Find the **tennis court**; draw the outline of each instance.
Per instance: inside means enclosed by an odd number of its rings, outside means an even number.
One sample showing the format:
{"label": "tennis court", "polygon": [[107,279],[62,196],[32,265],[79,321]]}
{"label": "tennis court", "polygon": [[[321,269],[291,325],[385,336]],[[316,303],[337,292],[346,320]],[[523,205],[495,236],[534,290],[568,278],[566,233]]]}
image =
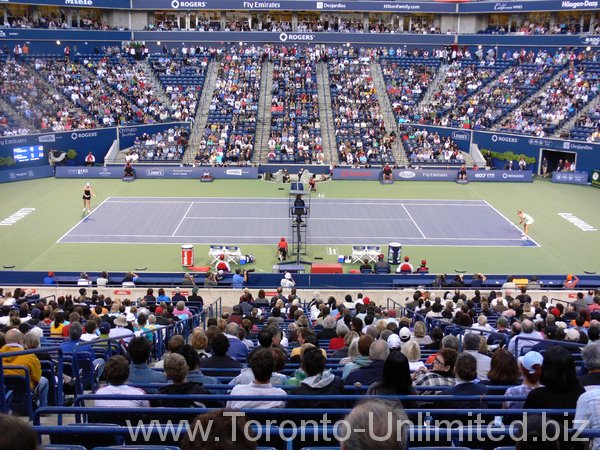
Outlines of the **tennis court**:
{"label": "tennis court", "polygon": [[[265,198],[145,197],[109,197],[61,237],[57,243],[128,243],[161,244],[187,243],[200,244],[273,244],[281,236],[291,237],[292,220],[289,216],[289,199]],[[310,216],[308,220],[307,243],[319,245],[381,244],[395,242],[415,246],[493,247],[538,247],[537,243],[530,239],[522,241],[520,229],[485,200],[356,199],[312,198],[310,202]]]}

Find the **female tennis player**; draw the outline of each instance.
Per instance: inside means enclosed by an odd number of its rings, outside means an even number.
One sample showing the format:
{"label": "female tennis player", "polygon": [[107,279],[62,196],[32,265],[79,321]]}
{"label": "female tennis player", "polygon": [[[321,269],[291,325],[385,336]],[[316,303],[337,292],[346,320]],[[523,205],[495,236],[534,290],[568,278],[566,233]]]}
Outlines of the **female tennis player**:
{"label": "female tennis player", "polygon": [[523,225],[524,232],[522,238],[523,239],[527,239],[529,238],[528,234],[530,225],[534,223],[534,219],[529,215],[525,213],[521,210],[517,210],[517,215],[519,216],[520,220],[519,224],[517,225]]}
{"label": "female tennis player", "polygon": [[91,197],[96,197],[96,195],[93,191],[91,187],[89,182],[88,181],[83,188],[83,206],[84,204],[83,212],[85,212],[90,213],[90,209]]}

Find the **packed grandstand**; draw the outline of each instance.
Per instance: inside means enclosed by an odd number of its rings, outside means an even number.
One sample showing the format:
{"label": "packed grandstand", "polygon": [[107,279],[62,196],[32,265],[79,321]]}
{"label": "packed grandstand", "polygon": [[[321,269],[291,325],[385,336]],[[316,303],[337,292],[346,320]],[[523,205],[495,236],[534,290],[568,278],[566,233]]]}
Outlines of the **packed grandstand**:
{"label": "packed grandstand", "polygon": [[[426,259],[419,266],[395,257],[392,268],[381,247],[352,247],[353,278],[311,282],[297,266],[282,267],[252,283],[241,265],[252,258],[231,245],[208,250],[213,261],[198,274],[61,274],[22,274],[5,264],[0,292],[0,449],[231,449],[449,449],[600,449],[600,284],[594,273],[526,278],[477,274],[429,275]],[[545,176],[557,175],[595,182],[591,172],[600,167],[600,10],[596,1],[424,2],[280,2],[124,0],[0,1],[0,140],[1,172],[23,168],[32,179],[38,166],[53,166],[45,176],[63,175],[117,178],[135,179],[136,174],[162,178],[166,170],[200,167],[203,182],[223,176],[274,177],[275,181],[300,181],[316,194],[316,181],[334,180],[339,167],[348,169],[342,177],[386,181],[420,176],[422,167],[464,182],[467,174],[497,172],[510,181],[512,171]],[[310,215],[302,202],[290,248],[283,237],[272,260],[301,259],[301,228]],[[96,194],[85,184],[83,224],[86,204]],[[115,221],[128,219],[123,210]]]}

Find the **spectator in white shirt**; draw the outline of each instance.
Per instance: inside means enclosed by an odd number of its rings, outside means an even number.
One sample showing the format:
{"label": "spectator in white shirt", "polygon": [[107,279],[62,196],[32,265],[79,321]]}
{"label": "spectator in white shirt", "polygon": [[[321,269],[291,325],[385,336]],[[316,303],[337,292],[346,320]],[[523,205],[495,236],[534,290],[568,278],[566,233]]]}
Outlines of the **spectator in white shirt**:
{"label": "spectator in white shirt", "polygon": [[81,340],[84,341],[88,342],[93,340],[98,339],[98,335],[96,333],[97,324],[95,320],[90,319],[86,323],[84,329],[85,329],[85,333],[81,335]]}
{"label": "spectator in white shirt", "polygon": [[281,280],[280,284],[282,288],[287,288],[291,289],[295,286],[295,282],[292,277],[291,273],[287,272],[286,272],[283,279]]}
{"label": "spectator in white shirt", "polygon": [[115,327],[110,330],[109,335],[110,338],[118,338],[122,340],[127,343],[134,337],[133,331],[127,328],[128,324],[125,315],[119,315],[114,319],[114,323]]}
{"label": "spectator in white shirt", "polygon": [[236,385],[232,390],[230,395],[234,396],[239,395],[255,395],[257,398],[253,400],[232,400],[227,402],[227,408],[239,409],[248,408],[255,408],[264,409],[279,408],[285,406],[285,401],[281,400],[262,400],[261,397],[266,396],[285,396],[286,392],[282,388],[273,387],[270,382],[272,374],[275,368],[275,359],[271,349],[266,348],[257,350],[253,353],[249,363],[254,375],[254,381],[248,385]]}
{"label": "spectator in white shirt", "polygon": [[[125,357],[118,355],[114,355],[107,362],[104,369],[104,373],[108,382],[108,385],[97,390],[96,395],[143,395],[147,394],[143,390],[124,384],[129,376],[129,365]],[[123,408],[138,407],[150,407],[148,400],[95,400],[95,407],[119,407]]]}

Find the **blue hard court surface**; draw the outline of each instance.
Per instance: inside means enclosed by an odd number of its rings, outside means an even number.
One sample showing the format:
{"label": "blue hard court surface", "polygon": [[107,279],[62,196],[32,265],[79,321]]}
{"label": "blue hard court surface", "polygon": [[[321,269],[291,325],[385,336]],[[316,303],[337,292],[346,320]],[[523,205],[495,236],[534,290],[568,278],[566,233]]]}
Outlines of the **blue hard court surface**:
{"label": "blue hard court surface", "polygon": [[[291,223],[288,199],[257,198],[175,198],[152,197],[109,197],[57,241],[61,243],[139,243],[162,244],[166,243],[229,244],[273,244],[282,236],[291,237]],[[310,204],[310,216],[308,220],[307,244],[381,245],[393,242],[414,246],[435,246],[534,247],[539,245],[532,240],[522,240],[520,229],[484,200],[445,200],[395,199],[389,200],[312,198]]]}

